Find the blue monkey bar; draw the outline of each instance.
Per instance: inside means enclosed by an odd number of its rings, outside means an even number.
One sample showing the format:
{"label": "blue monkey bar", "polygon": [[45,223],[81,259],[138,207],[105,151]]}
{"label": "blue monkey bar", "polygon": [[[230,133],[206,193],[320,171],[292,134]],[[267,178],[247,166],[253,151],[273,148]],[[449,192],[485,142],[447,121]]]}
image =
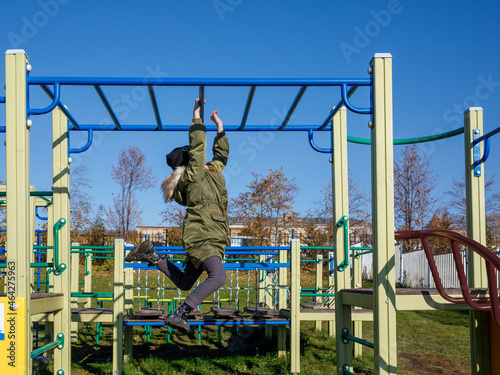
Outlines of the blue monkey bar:
{"label": "blue monkey bar", "polygon": [[[370,99],[370,108],[358,108],[349,103],[349,98],[359,86],[372,86],[372,78],[350,79],[307,78],[278,79],[258,78],[253,79],[227,78],[218,79],[208,78],[154,78],[149,79],[132,77],[127,78],[107,77],[35,77],[27,76],[27,86],[40,86],[52,101],[50,105],[42,109],[36,109],[28,107],[28,114],[41,114],[49,112],[58,105],[70,121],[70,130],[86,130],[113,131],[117,130],[134,131],[185,131],[189,130],[189,125],[165,125],[162,120],[156,97],[155,86],[187,86],[198,87],[200,99],[205,97],[205,87],[223,86],[228,87],[250,87],[241,123],[237,125],[225,125],[225,131],[291,131],[328,130],[332,129],[328,124],[335,113],[343,105],[357,113],[368,114],[372,113],[372,104]],[[156,124],[148,124],[125,125],[121,124],[104,91],[103,86],[146,86],[148,90]],[[257,87],[295,87],[299,89],[282,123],[276,126],[260,125],[247,125],[248,116]],[[326,121],[319,125],[299,125],[287,126],[289,121],[308,87],[341,87],[341,99],[339,103],[329,114]],[[80,124],[71,114],[63,103],[61,91],[63,86],[93,86],[112,120],[113,125],[87,124]],[[216,130],[216,126],[207,125],[207,130]]]}

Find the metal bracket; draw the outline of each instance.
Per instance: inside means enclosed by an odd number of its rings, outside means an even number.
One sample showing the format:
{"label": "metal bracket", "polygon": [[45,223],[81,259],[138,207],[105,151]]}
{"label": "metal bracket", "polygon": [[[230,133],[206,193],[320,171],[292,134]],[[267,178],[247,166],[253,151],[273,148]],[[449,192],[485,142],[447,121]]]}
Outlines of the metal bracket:
{"label": "metal bracket", "polygon": [[[485,142],[485,158],[481,158],[481,151],[480,142],[473,142],[474,144],[473,149],[474,171],[474,177],[480,177],[481,175],[481,165],[484,160],[481,159],[487,159],[487,154],[489,154],[489,142]],[[480,131],[479,129],[474,129],[473,132],[473,139],[474,141],[480,137],[481,136]],[[489,139],[486,140],[489,141]]]}

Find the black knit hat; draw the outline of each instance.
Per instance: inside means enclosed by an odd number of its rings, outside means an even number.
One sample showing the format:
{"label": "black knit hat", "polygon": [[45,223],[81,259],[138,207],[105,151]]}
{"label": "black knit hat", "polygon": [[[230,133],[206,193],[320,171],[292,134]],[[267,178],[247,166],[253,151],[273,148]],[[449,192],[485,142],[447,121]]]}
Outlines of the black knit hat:
{"label": "black knit hat", "polygon": [[176,148],[166,155],[166,159],[167,163],[171,168],[175,170],[175,168],[181,166],[185,166],[188,164],[190,147],[188,146],[182,146],[184,147],[180,147]]}

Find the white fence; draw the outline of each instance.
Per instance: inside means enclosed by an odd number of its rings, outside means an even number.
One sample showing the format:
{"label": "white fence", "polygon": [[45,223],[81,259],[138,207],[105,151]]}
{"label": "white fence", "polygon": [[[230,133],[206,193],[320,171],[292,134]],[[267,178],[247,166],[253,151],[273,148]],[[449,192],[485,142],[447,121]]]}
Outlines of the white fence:
{"label": "white fence", "polygon": [[[434,288],[435,286],[424,251],[422,250],[401,254],[401,248],[398,244],[396,247],[395,261],[396,281],[405,287],[416,288]],[[433,256],[444,288],[459,288],[460,286],[452,253],[446,253]],[[373,262],[372,254],[361,255],[363,277],[369,279],[373,279]],[[464,271],[467,276],[467,261],[466,252],[462,250],[462,261],[464,265]]]}

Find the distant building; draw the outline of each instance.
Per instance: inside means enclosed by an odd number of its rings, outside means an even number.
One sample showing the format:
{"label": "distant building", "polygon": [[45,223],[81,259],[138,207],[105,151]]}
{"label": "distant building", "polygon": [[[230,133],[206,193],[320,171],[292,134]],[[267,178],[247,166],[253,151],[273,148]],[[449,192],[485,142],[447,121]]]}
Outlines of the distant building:
{"label": "distant building", "polygon": [[136,232],[141,235],[140,242],[148,240],[156,244],[167,245],[168,240],[166,234],[169,227],[161,226],[139,226],[136,228]]}
{"label": "distant building", "polygon": [[[306,234],[306,226],[309,220],[313,220],[317,229],[325,233],[330,229],[331,220],[320,218],[302,218],[292,217],[295,213],[286,213],[283,217],[279,237],[275,239],[276,235],[272,234],[270,239],[270,243],[277,245],[287,244],[292,238],[304,238]],[[177,227],[157,226],[138,226],[136,230],[139,236],[139,241],[149,240],[158,245],[168,246],[169,244],[167,233]],[[230,218],[229,234],[230,246],[235,247],[248,246],[252,238],[242,234],[245,228],[244,222],[238,222],[235,218]],[[362,237],[361,233],[365,234],[370,228],[363,228],[359,227],[357,231],[351,227],[351,235]]]}

